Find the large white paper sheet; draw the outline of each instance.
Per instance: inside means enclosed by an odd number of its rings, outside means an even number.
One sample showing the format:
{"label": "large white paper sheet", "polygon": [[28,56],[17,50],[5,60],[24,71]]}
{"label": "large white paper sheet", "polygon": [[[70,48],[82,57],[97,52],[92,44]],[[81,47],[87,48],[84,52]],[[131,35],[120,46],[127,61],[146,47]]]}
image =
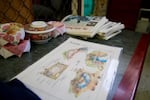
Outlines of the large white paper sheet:
{"label": "large white paper sheet", "polygon": [[98,44],[85,41],[72,38],[70,38],[67,40],[59,46],[50,52],[38,61],[33,64],[26,69],[15,77],[22,81],[27,87],[37,94],[44,100],[103,100],[107,99],[107,94],[108,96],[109,91],[112,86],[117,69],[119,61],[119,56],[122,49],[122,48],[115,47]]}

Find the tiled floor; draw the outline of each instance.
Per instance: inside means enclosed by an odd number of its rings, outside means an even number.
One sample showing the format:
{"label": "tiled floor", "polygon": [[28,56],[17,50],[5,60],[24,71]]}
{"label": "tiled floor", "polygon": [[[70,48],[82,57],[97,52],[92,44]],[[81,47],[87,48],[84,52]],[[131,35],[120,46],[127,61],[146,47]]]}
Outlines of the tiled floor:
{"label": "tiled floor", "polygon": [[137,89],[137,94],[136,92],[135,100],[150,100],[150,84],[149,86],[150,82],[150,46],[149,44],[148,52],[146,56],[145,62],[143,68],[143,69],[140,80],[139,85]]}
{"label": "tiled floor", "polygon": [[[139,82],[139,86],[138,86],[135,98],[135,100],[150,100],[150,84],[149,86],[150,82],[150,46],[149,44],[148,52],[146,56],[145,62],[143,68],[143,72],[142,70],[141,77]],[[142,23],[142,20],[136,30],[139,31],[150,34],[150,22],[146,23],[148,22],[144,21]]]}
{"label": "tiled floor", "polygon": [[150,20],[148,19],[144,19],[144,18],[140,20],[138,20],[135,31],[137,32],[150,33]]}

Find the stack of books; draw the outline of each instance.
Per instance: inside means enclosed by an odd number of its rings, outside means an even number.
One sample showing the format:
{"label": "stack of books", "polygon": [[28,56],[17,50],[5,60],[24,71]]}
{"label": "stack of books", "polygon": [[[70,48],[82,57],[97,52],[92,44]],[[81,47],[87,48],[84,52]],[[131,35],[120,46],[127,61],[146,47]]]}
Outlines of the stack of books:
{"label": "stack of books", "polygon": [[86,38],[91,38],[95,36],[97,33],[99,37],[103,39],[107,40],[118,34],[125,28],[124,24],[123,24],[119,22],[113,22],[106,18],[106,16],[79,16],[69,15],[65,17],[62,20],[62,21],[65,25],[66,29],[66,33],[71,35],[80,36]]}

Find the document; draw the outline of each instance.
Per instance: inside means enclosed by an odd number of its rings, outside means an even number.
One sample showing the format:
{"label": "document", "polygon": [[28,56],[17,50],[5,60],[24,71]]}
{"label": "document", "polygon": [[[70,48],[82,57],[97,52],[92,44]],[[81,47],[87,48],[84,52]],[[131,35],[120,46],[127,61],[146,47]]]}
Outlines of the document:
{"label": "document", "polygon": [[30,89],[40,97],[44,100],[106,100],[109,92],[112,87],[117,70],[119,62],[119,57],[122,50],[122,48],[105,45],[86,41],[73,38],[70,38],[57,47],[39,60],[33,64],[31,65],[26,69],[15,77],[16,78],[17,78],[21,81]]}

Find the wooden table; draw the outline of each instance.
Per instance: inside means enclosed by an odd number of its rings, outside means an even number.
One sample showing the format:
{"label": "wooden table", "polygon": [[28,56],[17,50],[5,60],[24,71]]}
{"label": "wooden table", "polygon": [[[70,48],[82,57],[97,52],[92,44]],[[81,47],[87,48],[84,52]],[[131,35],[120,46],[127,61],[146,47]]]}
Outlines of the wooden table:
{"label": "wooden table", "polygon": [[[114,83],[112,89],[109,94],[108,99],[111,100],[111,99],[118,100],[132,100],[136,91],[136,89],[138,85],[139,80],[142,69],[142,65],[143,65],[147,49],[150,40],[150,36],[149,34],[145,34],[143,35],[140,33],[135,32],[126,30],[123,30],[123,32],[109,40],[103,40],[99,39],[96,37],[89,39],[86,40],[89,41],[97,43],[114,46],[121,47],[123,48],[123,50],[120,56],[120,62],[118,68],[118,69]],[[0,80],[3,81],[7,81],[14,77],[16,75],[35,62],[45,55],[70,37],[70,36],[66,34],[58,37],[54,39],[51,39],[48,43],[39,45],[37,44],[32,43],[31,48],[31,52],[27,53],[24,53],[22,57],[20,58],[14,56],[7,59],[5,59],[0,56]],[[77,37],[75,38],[79,38],[81,37]]]}

